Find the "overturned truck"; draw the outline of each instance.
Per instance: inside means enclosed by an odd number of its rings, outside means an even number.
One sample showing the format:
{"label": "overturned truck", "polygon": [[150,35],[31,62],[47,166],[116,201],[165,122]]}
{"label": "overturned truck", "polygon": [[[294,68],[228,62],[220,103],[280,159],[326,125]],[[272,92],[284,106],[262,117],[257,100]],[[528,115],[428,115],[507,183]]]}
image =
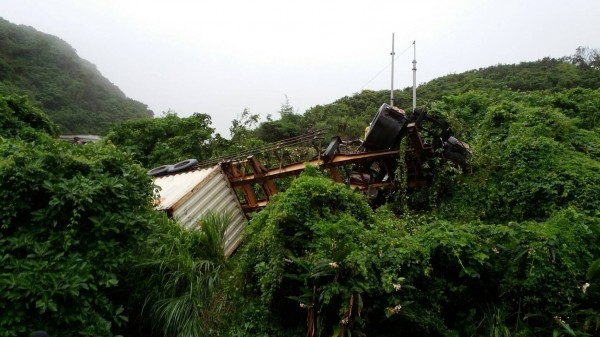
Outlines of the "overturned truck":
{"label": "overturned truck", "polygon": [[[466,169],[471,153],[468,145],[455,138],[451,129],[445,121],[428,115],[426,111],[418,110],[410,113],[383,103],[371,122],[363,140],[346,141],[334,136],[323,150],[325,130],[312,130],[303,135],[264,146],[259,148],[201,162],[194,159],[189,159],[173,165],[166,165],[150,170],[149,175],[155,176],[155,183],[161,189],[157,207],[166,211],[188,227],[196,227],[200,217],[208,211],[227,211],[233,214],[235,222],[226,235],[227,252],[231,254],[237,245],[246,214],[259,210],[267,205],[272,196],[278,192],[278,181],[283,178],[300,175],[307,163],[330,172],[331,179],[367,193],[371,199],[399,188],[416,189],[428,186],[431,182],[430,165],[425,164],[435,157],[454,163],[458,168]],[[300,146],[314,147],[316,155],[306,160],[284,164],[281,155],[281,149],[286,146]],[[275,165],[260,162],[258,154],[272,151],[281,160]],[[402,162],[406,168],[397,170]],[[400,156],[404,156],[404,161],[400,160]],[[405,184],[399,184],[400,178]]]}
{"label": "overturned truck", "polygon": [[[406,141],[403,152],[405,159],[406,171],[399,174],[405,174],[406,188],[413,189],[427,186],[431,181],[431,176],[427,171],[425,163],[435,157],[451,162],[464,170],[472,153],[468,145],[455,138],[451,129],[445,121],[428,115],[426,111],[417,110],[410,115],[398,108],[383,103],[370,125],[363,141],[344,141],[334,136],[324,151],[319,151],[317,156],[309,160],[271,168],[264,167],[251,153],[243,160],[220,160],[220,165],[227,176],[232,187],[240,192],[240,202],[245,212],[252,212],[265,206],[273,195],[277,193],[276,180],[289,176],[295,176],[301,173],[307,163],[328,171],[335,182],[345,183],[368,194],[372,198],[376,198],[381,191],[392,190],[399,188],[396,171],[398,167],[401,141]],[[308,137],[317,137],[319,131],[313,131]],[[425,138],[420,129],[426,130],[429,137]]]}

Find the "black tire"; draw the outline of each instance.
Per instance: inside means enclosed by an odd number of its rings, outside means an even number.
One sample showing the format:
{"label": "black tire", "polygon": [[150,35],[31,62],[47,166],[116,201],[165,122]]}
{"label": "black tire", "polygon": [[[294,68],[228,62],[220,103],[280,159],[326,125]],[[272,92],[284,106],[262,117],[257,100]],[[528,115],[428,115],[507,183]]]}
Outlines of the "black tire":
{"label": "black tire", "polygon": [[188,170],[198,165],[198,161],[195,159],[188,159],[180,162],[176,164],[172,165],[169,171],[170,174],[174,173],[183,172]]}
{"label": "black tire", "polygon": [[362,147],[368,151],[383,150],[393,148],[397,148],[404,128],[407,123],[407,120],[405,116],[388,105],[384,103],[380,108],[372,121]]}
{"label": "black tire", "polygon": [[466,170],[467,166],[467,157],[464,155],[460,153],[452,151],[448,149],[443,153],[443,158],[447,160],[452,162],[457,165],[464,171]]}
{"label": "black tire", "polygon": [[160,176],[165,175],[169,173],[169,171],[173,165],[164,165],[152,169],[147,172],[148,175],[151,176]]}

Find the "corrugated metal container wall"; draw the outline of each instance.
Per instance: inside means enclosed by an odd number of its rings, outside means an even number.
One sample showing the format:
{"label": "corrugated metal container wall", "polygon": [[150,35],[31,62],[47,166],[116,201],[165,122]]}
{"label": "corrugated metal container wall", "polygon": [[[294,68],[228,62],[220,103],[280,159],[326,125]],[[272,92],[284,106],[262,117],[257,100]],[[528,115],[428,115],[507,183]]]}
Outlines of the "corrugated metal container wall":
{"label": "corrugated metal container wall", "polygon": [[201,170],[196,170],[159,177],[154,180],[155,185],[159,186],[161,190],[159,191],[160,199],[159,208],[168,212],[183,225],[187,228],[197,228],[199,219],[210,210],[219,213],[227,212],[233,217],[225,235],[224,251],[226,256],[230,256],[240,244],[241,236],[246,222],[246,218],[235,193],[220,166],[210,168]]}

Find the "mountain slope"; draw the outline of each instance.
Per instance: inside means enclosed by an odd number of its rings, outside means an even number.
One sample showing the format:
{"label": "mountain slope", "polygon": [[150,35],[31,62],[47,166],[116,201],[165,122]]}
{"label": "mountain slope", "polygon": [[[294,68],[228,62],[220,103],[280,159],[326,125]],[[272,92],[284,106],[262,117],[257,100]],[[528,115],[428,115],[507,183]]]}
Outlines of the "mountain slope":
{"label": "mountain slope", "polygon": [[[545,58],[541,60],[516,64],[498,65],[472,70],[457,74],[452,74],[440,77],[418,86],[417,91],[417,106],[432,108],[432,104],[446,97],[463,94],[471,91],[490,92],[494,91],[523,92],[544,91],[552,93],[568,90],[581,89],[596,89],[600,87],[600,54],[593,50],[591,59],[583,59],[579,54],[569,57],[557,58]],[[362,133],[382,103],[389,102],[389,90],[383,90],[377,91],[365,90],[350,96],[343,97],[330,104],[315,106],[305,111],[303,123],[307,125],[312,125],[316,128],[329,128],[334,135],[339,135],[345,138],[358,138]],[[412,88],[408,87],[402,90],[394,90],[395,105],[408,111],[412,110]],[[556,106],[565,109],[570,107],[560,106],[560,102],[556,102]],[[275,122],[285,123],[283,119]]]}
{"label": "mountain slope", "polygon": [[116,86],[101,75],[94,65],[80,58],[72,47],[57,37],[40,32],[31,27],[13,24],[0,17],[0,93],[28,95],[33,103],[47,113],[60,127],[62,133],[82,133],[103,134],[107,132],[110,124],[125,120],[152,117],[154,113],[144,104],[129,98]]}
{"label": "mountain slope", "polygon": [[594,89],[600,87],[600,68],[594,65],[595,60],[583,61],[578,60],[578,55],[569,57],[553,58],[546,57],[540,60],[515,64],[502,64],[468,71],[458,74],[451,74],[437,78],[419,87],[420,95],[423,99],[434,100],[452,94],[459,94],[471,90],[481,90],[492,89],[496,90],[507,89],[515,91],[525,91],[546,90],[555,91],[564,89],[581,88]]}

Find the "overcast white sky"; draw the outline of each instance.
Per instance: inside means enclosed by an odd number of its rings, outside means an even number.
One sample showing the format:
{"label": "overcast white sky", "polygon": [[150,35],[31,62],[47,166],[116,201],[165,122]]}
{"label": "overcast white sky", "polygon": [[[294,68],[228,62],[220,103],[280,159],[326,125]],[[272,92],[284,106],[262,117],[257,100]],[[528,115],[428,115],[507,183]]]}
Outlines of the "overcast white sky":
{"label": "overcast white sky", "polygon": [[95,64],[101,73],[120,88],[127,96],[147,104],[157,116],[170,109],[185,117],[196,112],[211,114],[214,128],[227,138],[230,122],[246,108],[252,112],[275,117],[287,95],[292,106],[300,113],[315,105],[331,103],[337,99],[366,89],[381,90],[390,88],[391,39],[395,32],[395,88],[411,87],[413,50],[408,48],[415,39],[418,65],[417,82],[422,83],[444,75],[492,65],[536,60],[546,56],[557,57],[572,55],[578,46],[600,47],[600,0],[463,0],[459,1],[441,0],[364,0],[142,0],[0,0],[0,17],[17,24],[29,25],[40,31],[60,37],[76,49],[79,56]]}

